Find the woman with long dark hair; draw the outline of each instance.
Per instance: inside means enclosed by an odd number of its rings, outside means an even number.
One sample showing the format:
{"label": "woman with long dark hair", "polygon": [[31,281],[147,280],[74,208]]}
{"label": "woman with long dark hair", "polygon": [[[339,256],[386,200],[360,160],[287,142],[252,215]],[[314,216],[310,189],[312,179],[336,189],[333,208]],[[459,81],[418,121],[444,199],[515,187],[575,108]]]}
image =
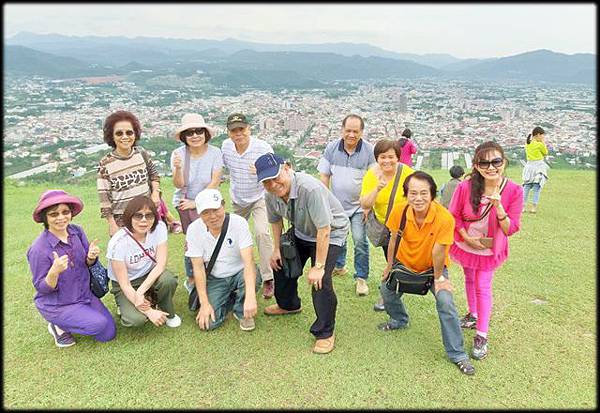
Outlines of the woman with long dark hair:
{"label": "woman with long dark hair", "polygon": [[476,328],[472,356],[476,359],[483,359],[487,354],[487,336],[492,307],[492,281],[495,271],[508,258],[508,237],[519,231],[523,196],[523,188],[503,175],[507,162],[503,149],[497,142],[488,141],[481,144],[476,148],[473,160],[473,168],[467,179],[458,185],[448,208],[455,219],[454,243],[450,248],[450,256],[463,267],[465,278],[465,287],[469,311],[461,321],[462,328]]}

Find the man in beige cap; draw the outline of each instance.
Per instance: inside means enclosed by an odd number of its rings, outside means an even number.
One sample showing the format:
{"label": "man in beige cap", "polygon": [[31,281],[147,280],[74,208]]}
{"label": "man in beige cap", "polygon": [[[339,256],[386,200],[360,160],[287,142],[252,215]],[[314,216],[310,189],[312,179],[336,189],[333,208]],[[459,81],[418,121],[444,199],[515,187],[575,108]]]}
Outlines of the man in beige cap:
{"label": "man in beige cap", "polygon": [[269,264],[269,259],[273,250],[267,217],[264,188],[256,179],[256,171],[253,163],[262,155],[273,152],[271,145],[261,139],[250,137],[250,126],[246,116],[240,113],[234,113],[227,118],[227,126],[229,138],[224,141],[221,148],[223,155],[223,162],[230,174],[230,191],[233,209],[235,213],[247,219],[252,215],[254,222],[254,230],[260,258],[260,270],[263,283],[263,297],[269,299],[273,297],[274,289],[273,272]]}

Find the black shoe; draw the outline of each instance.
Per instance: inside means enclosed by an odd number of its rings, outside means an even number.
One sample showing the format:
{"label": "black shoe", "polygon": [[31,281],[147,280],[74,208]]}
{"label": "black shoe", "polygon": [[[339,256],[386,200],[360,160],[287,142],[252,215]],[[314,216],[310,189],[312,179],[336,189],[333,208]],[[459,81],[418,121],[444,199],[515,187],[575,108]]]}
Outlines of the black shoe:
{"label": "black shoe", "polygon": [[475,370],[469,359],[468,358],[454,363],[459,369],[463,374],[469,375],[473,375],[475,374]]}
{"label": "black shoe", "polygon": [[400,325],[395,322],[390,320],[386,322],[382,323],[377,326],[378,330],[383,331],[388,331],[407,328],[408,327],[408,323],[404,325]]}

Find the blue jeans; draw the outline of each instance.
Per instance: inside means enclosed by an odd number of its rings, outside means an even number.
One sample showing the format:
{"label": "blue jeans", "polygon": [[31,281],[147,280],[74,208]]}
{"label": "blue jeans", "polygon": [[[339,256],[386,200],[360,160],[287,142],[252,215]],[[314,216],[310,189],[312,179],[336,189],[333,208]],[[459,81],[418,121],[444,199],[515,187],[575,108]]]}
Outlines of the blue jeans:
{"label": "blue jeans", "polygon": [[523,184],[524,192],[524,206],[527,202],[528,196],[531,189],[533,189],[533,199],[532,201],[534,206],[537,206],[539,199],[540,195],[541,187],[538,183],[525,183],[527,184]]}
{"label": "blue jeans", "polygon": [[[436,296],[433,285],[430,291],[435,297],[437,310],[441,328],[443,345],[448,356],[452,362],[456,362],[467,359],[468,357],[464,350],[464,340],[456,308],[453,299],[452,294],[446,290],[441,290]],[[409,317],[401,298],[404,293],[397,293],[388,289],[384,280],[380,287],[381,294],[383,298],[385,309],[390,318],[390,322],[397,327],[403,327],[408,325]],[[444,267],[443,275],[448,278],[448,271]]]}
{"label": "blue jeans", "polygon": [[[218,278],[208,275],[206,283],[207,293],[209,302],[213,308],[215,315],[215,321],[210,321],[209,331],[215,329],[222,325],[228,312],[232,310],[240,319],[243,318],[243,308],[245,297],[245,285],[243,275],[243,269],[232,276],[224,278]],[[256,271],[256,292],[261,285],[261,278],[257,268]]]}
{"label": "blue jeans", "polygon": [[[368,279],[369,271],[369,245],[366,232],[366,227],[363,221],[363,215],[362,211],[356,211],[350,218],[351,230],[354,246],[354,261],[355,273],[354,278]],[[341,268],[345,266],[347,249],[347,243],[345,243],[339,255],[335,264],[335,268]]]}

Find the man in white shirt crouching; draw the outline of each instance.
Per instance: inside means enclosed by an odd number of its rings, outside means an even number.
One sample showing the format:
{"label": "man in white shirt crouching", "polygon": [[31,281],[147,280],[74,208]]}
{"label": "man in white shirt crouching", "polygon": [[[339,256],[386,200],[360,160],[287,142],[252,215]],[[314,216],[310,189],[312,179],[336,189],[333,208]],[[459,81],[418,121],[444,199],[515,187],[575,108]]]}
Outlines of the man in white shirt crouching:
{"label": "man in white shirt crouching", "polygon": [[229,213],[229,224],[221,247],[211,272],[207,276],[205,267],[210,260],[222,230],[225,219],[224,199],[217,189],[205,189],[196,195],[195,202],[200,218],[189,225],[186,237],[186,256],[191,258],[195,285],[198,293],[200,307],[196,319],[201,330],[213,330],[223,323],[228,312],[232,310],[242,330],[251,332],[255,327],[254,317],[257,311],[256,291],[260,285],[253,257],[253,240],[247,221],[239,215]]}

